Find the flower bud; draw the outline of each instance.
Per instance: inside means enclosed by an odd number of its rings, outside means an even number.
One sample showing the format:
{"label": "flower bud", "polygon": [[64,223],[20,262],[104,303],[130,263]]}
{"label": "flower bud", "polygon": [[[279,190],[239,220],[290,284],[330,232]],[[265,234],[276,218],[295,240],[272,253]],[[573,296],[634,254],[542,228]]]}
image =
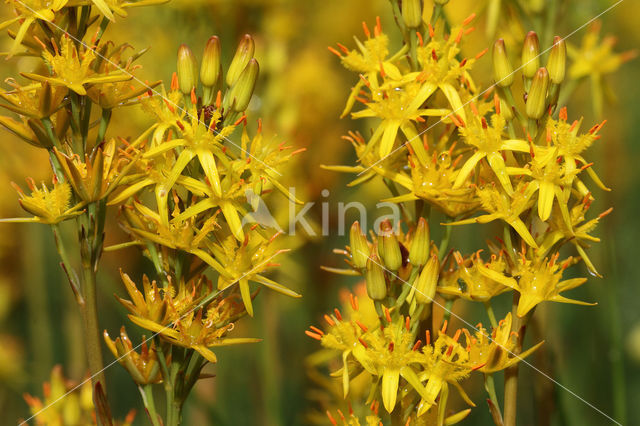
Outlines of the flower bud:
{"label": "flower bud", "polygon": [[549,84],[549,74],[546,68],[540,67],[536,73],[533,79],[530,91],[529,91],[526,102],[526,114],[529,118],[537,120],[543,115],[546,109],[546,97]]}
{"label": "flower bud", "polygon": [[522,71],[525,78],[529,79],[533,78],[539,66],[539,41],[536,32],[530,31],[526,36],[524,41],[521,59],[522,65]]}
{"label": "flower bud", "polygon": [[494,79],[497,85],[501,87],[508,87],[514,82],[513,69],[508,57],[503,39],[499,39],[494,43],[493,50],[493,67]]}
{"label": "flower bud", "polygon": [[415,294],[416,302],[422,304],[428,304],[432,302],[435,296],[438,281],[440,264],[437,255],[432,255],[418,277],[415,284]]}
{"label": "flower bud", "polygon": [[255,44],[253,39],[249,34],[245,34],[240,42],[227,72],[226,81],[228,86],[233,86],[234,84],[253,57],[255,49]]}
{"label": "flower bud", "polygon": [[430,248],[430,231],[426,220],[421,217],[418,222],[414,237],[413,236],[411,247],[409,253],[409,259],[412,264],[416,266],[424,265],[429,256]]}
{"label": "flower bud", "polygon": [[251,58],[247,65],[238,78],[230,90],[227,95],[229,98],[229,107],[236,112],[242,112],[246,110],[253,94],[259,73],[259,64],[255,58]]}
{"label": "flower bud", "polygon": [[559,84],[564,80],[566,65],[566,45],[563,39],[558,36],[554,36],[554,43],[549,57],[547,66],[549,73],[549,77],[552,83]]}
{"label": "flower bud", "polygon": [[391,222],[388,220],[383,221],[380,228],[381,232],[380,242],[378,250],[379,255],[385,267],[392,271],[398,270],[402,264],[402,256],[399,244],[392,228]]}
{"label": "flower bud", "polygon": [[368,296],[373,300],[382,300],[386,297],[387,291],[385,274],[375,250],[373,250],[367,262],[365,274],[366,286]]}
{"label": "flower bud", "polygon": [[370,254],[369,246],[366,237],[362,233],[359,222],[355,221],[350,229],[350,249],[353,263],[355,267],[361,269],[366,267],[368,258]]}
{"label": "flower bud", "polygon": [[421,25],[422,21],[421,0],[402,0],[402,17],[405,24],[408,28],[416,29]]}
{"label": "flower bud", "polygon": [[216,35],[209,38],[204,50],[200,72],[200,79],[203,86],[210,88],[216,85],[222,73],[221,62],[221,47],[219,38]]}
{"label": "flower bud", "polygon": [[186,44],[182,44],[179,48],[178,52],[177,67],[178,81],[181,92],[185,95],[189,95],[193,89],[197,86],[198,82],[197,61],[191,49]]}
{"label": "flower bud", "polygon": [[450,0],[434,0],[434,3],[442,6],[446,5],[449,1]]}

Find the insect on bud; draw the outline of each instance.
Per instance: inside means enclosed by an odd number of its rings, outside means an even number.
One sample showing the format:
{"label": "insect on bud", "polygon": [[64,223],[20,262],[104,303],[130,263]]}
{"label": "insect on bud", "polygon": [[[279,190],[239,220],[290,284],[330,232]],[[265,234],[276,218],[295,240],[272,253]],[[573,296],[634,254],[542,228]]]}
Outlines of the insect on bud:
{"label": "insect on bud", "polygon": [[508,57],[503,39],[499,39],[494,43],[493,50],[493,67],[494,79],[497,85],[501,87],[508,87],[514,82],[513,69]]}
{"label": "insect on bud", "polygon": [[382,300],[386,297],[387,293],[386,281],[385,274],[374,249],[368,259],[366,266],[365,276],[367,293],[372,300]]}
{"label": "insect on bud", "polygon": [[197,65],[197,61],[191,49],[186,44],[182,44],[178,49],[177,68],[178,80],[181,92],[185,95],[189,95],[196,86],[198,82]]}
{"label": "insect on bud", "polygon": [[422,24],[422,19],[421,0],[403,0],[402,5],[402,17],[405,24],[408,28],[416,29]]}
{"label": "insect on bud", "polygon": [[255,44],[253,39],[250,34],[245,34],[240,42],[227,72],[226,79],[227,86],[233,86],[240,76],[243,71],[247,66],[249,62],[253,57],[255,49]]}
{"label": "insect on bud", "polygon": [[390,221],[388,220],[383,221],[380,227],[381,233],[380,243],[378,251],[380,257],[386,268],[392,271],[398,270],[402,264],[402,256],[399,243],[395,235]]}
{"label": "insect on bud", "polygon": [[435,296],[439,274],[439,270],[440,266],[438,258],[436,255],[432,255],[428,262],[424,267],[416,281],[415,288],[416,292],[415,294],[416,302],[422,304],[430,304]]}
{"label": "insect on bud", "polygon": [[522,65],[522,71],[525,78],[532,79],[540,65],[539,64],[539,41],[536,32],[530,31],[526,36],[524,41],[521,59]]}
{"label": "insect on bud", "polygon": [[429,256],[430,248],[430,231],[426,220],[421,217],[418,222],[409,253],[409,259],[412,264],[416,266],[424,265]]}
{"label": "insect on bud", "polygon": [[548,67],[550,81],[555,84],[560,84],[564,80],[566,65],[566,45],[563,39],[558,36],[554,36],[554,43],[548,60],[547,69]]}
{"label": "insect on bud", "polygon": [[549,74],[546,68],[542,67],[539,68],[534,77],[532,83],[531,88],[528,94],[526,104],[526,114],[529,118],[537,120],[543,115],[546,109],[546,99],[549,82]]}
{"label": "insect on bud", "polygon": [[242,112],[246,110],[253,94],[258,77],[259,71],[259,65],[256,59],[252,58],[240,75],[228,93],[230,103],[229,105],[232,110],[236,112]]}
{"label": "insect on bud", "polygon": [[366,237],[362,233],[359,222],[355,221],[350,229],[350,246],[352,261],[355,267],[361,269],[366,268],[367,262],[370,252],[369,246]]}

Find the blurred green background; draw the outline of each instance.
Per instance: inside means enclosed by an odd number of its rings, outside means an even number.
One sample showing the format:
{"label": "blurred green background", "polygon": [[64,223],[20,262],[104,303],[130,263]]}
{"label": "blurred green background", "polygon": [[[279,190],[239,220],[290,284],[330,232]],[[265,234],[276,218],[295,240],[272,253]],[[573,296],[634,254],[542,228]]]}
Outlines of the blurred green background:
{"label": "blurred green background", "polygon": [[[384,28],[397,39],[387,0],[313,1],[278,0],[174,0],[167,5],[135,9],[111,27],[108,36],[117,42],[128,42],[137,49],[152,48],[141,60],[143,79],[169,81],[175,66],[175,53],[182,42],[200,52],[211,35],[221,36],[224,56],[229,60],[241,35],[248,32],[255,36],[262,75],[251,108],[264,119],[266,131],[308,151],[299,157],[291,183],[305,200],[316,201],[313,214],[319,219],[321,202],[329,202],[335,216],[337,201],[360,200],[372,209],[378,200],[388,195],[379,183],[347,190],[348,177],[320,170],[319,164],[347,164],[353,162],[350,146],[339,138],[348,130],[361,128],[361,123],[338,118],[354,79],[325,48],[338,42],[353,46],[352,35],[362,35],[361,21],[373,22],[376,15],[381,15]],[[609,121],[588,157],[612,192],[596,194],[596,212],[615,207],[596,232],[603,242],[591,248],[592,258],[605,278],[593,278],[573,296],[598,303],[596,307],[546,305],[536,330],[529,335],[548,343],[529,361],[575,395],[527,367],[522,367],[520,424],[597,425],[609,423],[589,403],[624,424],[640,424],[640,301],[637,291],[640,280],[640,124],[640,60],[629,62],[605,79],[615,98],[606,103],[603,116]],[[322,272],[320,265],[339,266],[341,259],[330,251],[347,243],[345,238],[337,235],[337,219],[332,215],[330,237],[291,239],[296,248],[284,261],[279,281],[304,295],[303,299],[287,299],[266,291],[260,295],[255,319],[239,322],[239,333],[265,339],[261,343],[220,349],[218,364],[205,369],[217,377],[199,382],[189,402],[184,424],[257,425],[305,424],[319,408],[311,397],[316,386],[307,379],[304,359],[319,346],[304,335],[304,329],[337,304],[340,288],[353,286],[357,282]],[[41,382],[48,380],[52,366],[62,363],[66,376],[77,381],[84,377],[85,367],[79,317],[68,283],[58,265],[51,232],[45,226],[0,224],[0,424],[15,424],[16,419],[30,416],[22,393],[42,396]],[[47,160],[40,152],[1,131],[0,174],[0,217],[14,217],[22,214],[9,181],[24,182],[24,176],[50,180]],[[134,250],[105,254],[101,265],[100,290],[101,326],[114,334],[123,323],[134,336],[136,328],[126,321],[125,311],[112,294],[123,294],[117,268],[136,275],[151,269]],[[603,33],[618,37],[617,52],[636,48],[640,41],[638,2],[626,0],[602,16]],[[138,410],[135,424],[147,424],[136,387],[119,364],[106,371],[116,417],[123,418],[132,407]],[[565,36],[614,3],[600,0],[560,1],[557,34]],[[469,53],[491,45],[483,28],[485,1],[452,0],[446,9],[451,19],[461,19],[476,10],[478,30],[470,38]],[[136,136],[150,120],[133,107],[116,111],[110,135]],[[590,85],[584,81],[569,104],[569,118],[585,115],[584,129],[601,120],[592,113]],[[477,404],[466,424],[490,424],[490,418],[479,381],[470,394]],[[482,240],[463,227],[454,229],[454,245],[468,251],[478,247]],[[28,58],[1,63],[0,76],[4,79],[32,66]],[[461,302],[454,307],[473,323],[487,321],[481,309]],[[489,54],[476,66],[474,77],[486,87],[491,81]],[[533,406],[535,394],[547,394],[552,414],[540,414]],[[125,236],[113,225],[109,230],[107,244],[122,242]],[[581,29],[567,41],[578,46],[587,29]],[[514,24],[504,17],[500,28],[510,32]],[[500,315],[506,312],[509,301],[501,298]],[[331,191],[329,197],[320,194],[325,187]],[[8,7],[2,5],[2,16],[8,16]]]}

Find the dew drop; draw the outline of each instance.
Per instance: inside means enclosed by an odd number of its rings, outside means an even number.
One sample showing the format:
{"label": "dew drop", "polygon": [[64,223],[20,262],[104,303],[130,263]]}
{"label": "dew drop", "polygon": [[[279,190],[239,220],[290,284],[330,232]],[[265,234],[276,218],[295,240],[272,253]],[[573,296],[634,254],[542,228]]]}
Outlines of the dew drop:
{"label": "dew drop", "polygon": [[450,155],[447,151],[443,151],[438,157],[438,165],[442,168],[448,168],[451,164],[451,159]]}

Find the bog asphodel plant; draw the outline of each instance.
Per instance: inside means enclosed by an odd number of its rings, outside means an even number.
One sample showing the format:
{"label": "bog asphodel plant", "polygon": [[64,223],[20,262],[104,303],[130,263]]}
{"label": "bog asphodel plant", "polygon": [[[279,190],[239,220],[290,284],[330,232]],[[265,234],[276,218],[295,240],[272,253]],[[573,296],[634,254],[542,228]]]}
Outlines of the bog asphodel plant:
{"label": "bog asphodel plant", "polygon": [[[43,402],[29,396],[33,416],[44,424],[112,423],[106,391],[102,349],[105,344],[139,387],[146,410],[152,425],[180,425],[183,405],[207,363],[215,363],[217,346],[255,342],[259,339],[231,337],[236,322],[248,314],[254,316],[253,300],[262,286],[296,298],[300,295],[267,277],[277,256],[284,252],[273,231],[241,221],[256,200],[275,190],[294,200],[284,186],[283,166],[298,152],[262,132],[261,121],[246,115],[260,71],[252,36],[244,35],[228,68],[222,63],[221,42],[215,35],[207,41],[200,62],[185,44],[178,50],[177,69],[168,88],[159,82],[143,83],[134,75],[139,66],[133,64],[143,51],[127,56],[127,45],[117,46],[104,38],[110,21],[126,16],[128,8],[162,3],[166,0],[120,1],[10,0],[16,16],[0,25],[14,38],[7,56],[30,56],[41,59],[41,66],[8,80],[9,89],[0,94],[9,115],[0,118],[0,124],[25,141],[49,152],[54,186],[27,181],[31,194],[17,186],[20,204],[32,217],[12,221],[49,224],[55,235],[60,259],[84,317],[84,340],[93,385],[82,389],[80,408],[48,407],[66,399],[67,388],[57,384]],[[132,278],[120,271],[128,297],[117,298],[129,312],[129,320],[153,335],[137,344],[130,340],[124,326],[114,340],[99,328],[96,295],[98,266],[102,254],[107,209],[118,208],[120,223],[132,240],[106,249],[111,250],[138,247],[155,267],[155,277]],[[153,123],[135,139],[111,133],[111,117],[117,118],[119,109],[139,104],[149,114]],[[78,245],[73,249],[66,247],[59,223],[67,221],[76,222]],[[163,413],[156,410],[154,387],[165,391],[167,403]],[[69,409],[76,420],[66,420]],[[93,405],[85,400],[93,394]]]}
{"label": "bog asphodel plant", "polygon": [[[465,382],[471,375],[483,375],[491,414],[497,425],[515,426],[518,366],[522,360],[542,345],[541,341],[523,349],[525,327],[539,303],[552,302],[590,305],[568,297],[565,293],[585,283],[587,278],[569,278],[567,269],[582,262],[593,276],[599,275],[586,250],[599,239],[590,233],[608,210],[594,215],[588,210],[594,199],[592,189],[609,190],[595,173],[585,151],[599,139],[603,121],[587,130],[558,101],[562,86],[578,77],[587,64],[573,52],[574,64],[568,62],[565,41],[555,36],[546,63],[541,57],[537,34],[531,31],[522,42],[522,67],[514,67],[501,38],[492,47],[493,82],[484,87],[476,81],[490,80],[473,74],[473,65],[487,50],[466,58],[461,46],[473,31],[474,14],[460,23],[446,21],[442,2],[436,1],[431,17],[421,1],[390,1],[404,43],[393,48],[379,18],[372,31],[364,22],[364,40],[357,38],[354,50],[341,44],[328,48],[359,78],[348,99],[344,115],[372,118],[370,137],[352,131],[346,138],[356,149],[358,166],[324,166],[330,170],[358,174],[350,186],[380,178],[392,193],[384,200],[400,204],[407,217],[403,224],[386,221],[367,238],[357,222],[353,224],[345,252],[348,270],[327,269],[364,278],[366,293],[351,297],[348,305],[324,317],[325,327],[312,327],[306,332],[341,359],[333,375],[341,379],[342,393],[351,413],[347,415],[342,402],[323,407],[333,424],[382,424],[390,419],[393,425],[455,424],[465,418],[470,410],[452,412],[447,402],[454,388],[469,406],[476,406],[465,390]],[[462,254],[451,239],[452,227],[497,223],[503,228],[486,246],[471,254]],[[450,312],[455,299],[484,303],[492,326],[486,329],[476,320]],[[513,312],[494,313],[491,299],[504,293],[513,293]],[[495,390],[493,374],[504,370],[505,392],[502,403]],[[443,238],[437,243],[431,239],[430,227],[441,220]],[[446,325],[453,314],[467,326],[449,333]],[[567,245],[573,252],[566,257],[559,250]],[[435,324],[435,314],[444,314],[443,323]],[[350,390],[357,377],[357,392]],[[364,315],[361,306],[371,307]],[[521,77],[523,86],[514,84]]]}

